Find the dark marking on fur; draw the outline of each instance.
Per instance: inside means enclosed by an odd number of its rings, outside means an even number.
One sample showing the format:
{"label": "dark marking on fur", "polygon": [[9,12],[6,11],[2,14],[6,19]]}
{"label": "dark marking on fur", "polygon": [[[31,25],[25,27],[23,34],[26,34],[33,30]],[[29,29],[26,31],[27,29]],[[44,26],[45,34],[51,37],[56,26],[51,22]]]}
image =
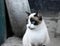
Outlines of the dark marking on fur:
{"label": "dark marking on fur", "polygon": [[[39,16],[38,13],[37,11],[35,15],[32,15],[34,16],[30,18],[30,20],[31,24],[36,25],[40,24],[42,20],[42,16]],[[28,24],[28,19],[26,19],[26,24]],[[28,15],[29,17],[30,13],[28,12],[26,12]],[[31,12],[31,14],[32,14],[32,13]]]}
{"label": "dark marking on fur", "polygon": [[30,18],[31,24],[38,25],[39,23],[39,22],[32,18]]}
{"label": "dark marking on fur", "polygon": [[29,17],[30,13],[26,11],[26,12],[28,15]]}
{"label": "dark marking on fur", "polygon": [[42,21],[42,16],[39,16],[39,20]]}
{"label": "dark marking on fur", "polygon": [[34,17],[38,17],[38,13],[37,12],[34,16]]}

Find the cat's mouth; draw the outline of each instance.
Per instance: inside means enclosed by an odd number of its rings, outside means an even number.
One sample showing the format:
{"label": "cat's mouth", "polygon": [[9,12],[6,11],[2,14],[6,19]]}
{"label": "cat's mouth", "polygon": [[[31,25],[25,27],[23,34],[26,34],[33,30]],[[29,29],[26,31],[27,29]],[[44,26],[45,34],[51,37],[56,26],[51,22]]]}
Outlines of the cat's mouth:
{"label": "cat's mouth", "polygon": [[34,28],[29,27],[29,29],[34,30],[32,29],[36,29]]}

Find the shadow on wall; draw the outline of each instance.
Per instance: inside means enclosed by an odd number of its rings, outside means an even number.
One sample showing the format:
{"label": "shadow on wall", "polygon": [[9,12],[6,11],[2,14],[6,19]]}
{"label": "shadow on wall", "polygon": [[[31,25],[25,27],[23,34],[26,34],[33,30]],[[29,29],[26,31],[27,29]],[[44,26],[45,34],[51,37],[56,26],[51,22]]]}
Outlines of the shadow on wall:
{"label": "shadow on wall", "polygon": [[6,19],[6,26],[7,32],[6,30],[7,36],[7,38],[13,36],[14,34],[12,30],[12,29],[9,17],[6,5],[5,1],[4,0],[5,9],[5,13],[6,17],[5,15]]}

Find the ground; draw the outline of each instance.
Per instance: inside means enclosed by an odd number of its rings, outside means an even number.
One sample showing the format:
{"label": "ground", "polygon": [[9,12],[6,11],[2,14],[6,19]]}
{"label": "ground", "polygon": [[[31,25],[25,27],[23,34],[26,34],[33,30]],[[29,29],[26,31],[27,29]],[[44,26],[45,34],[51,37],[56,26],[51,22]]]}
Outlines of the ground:
{"label": "ground", "polygon": [[51,33],[50,31],[49,35],[50,33],[50,38],[51,40],[49,45],[46,46],[60,46],[60,36],[56,37],[55,39],[54,34],[55,33]]}

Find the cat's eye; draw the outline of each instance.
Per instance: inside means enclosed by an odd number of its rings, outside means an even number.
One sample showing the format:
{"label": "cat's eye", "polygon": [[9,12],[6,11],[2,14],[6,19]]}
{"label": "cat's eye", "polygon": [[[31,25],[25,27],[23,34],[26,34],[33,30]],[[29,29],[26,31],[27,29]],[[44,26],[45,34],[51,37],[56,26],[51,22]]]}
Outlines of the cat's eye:
{"label": "cat's eye", "polygon": [[38,24],[37,20],[34,24],[34,25],[38,25]]}
{"label": "cat's eye", "polygon": [[35,24],[35,21],[33,21],[32,24]]}
{"label": "cat's eye", "polygon": [[31,24],[38,25],[38,21],[37,21],[32,18],[30,19],[31,23]]}

